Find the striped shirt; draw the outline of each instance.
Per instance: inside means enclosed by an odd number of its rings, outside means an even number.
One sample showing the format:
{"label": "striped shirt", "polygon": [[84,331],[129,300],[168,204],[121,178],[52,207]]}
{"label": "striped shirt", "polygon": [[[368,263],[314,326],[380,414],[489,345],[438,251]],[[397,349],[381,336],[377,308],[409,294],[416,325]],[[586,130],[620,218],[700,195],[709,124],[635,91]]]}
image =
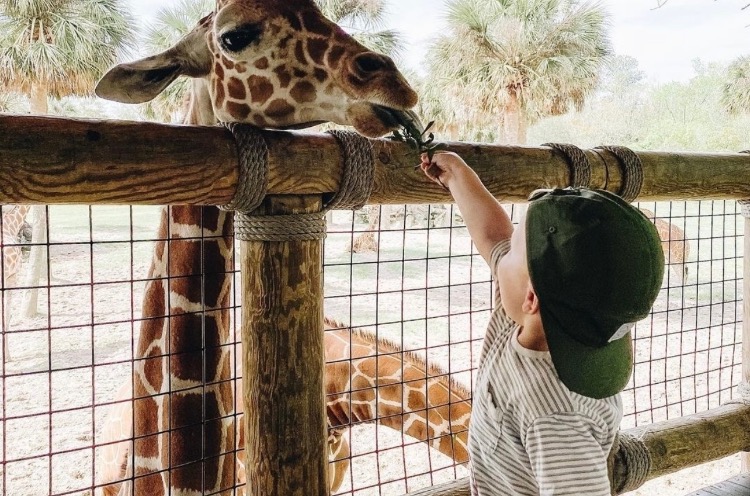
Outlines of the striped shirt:
{"label": "striped shirt", "polygon": [[[572,392],[560,382],[548,352],[533,351],[522,347],[517,339],[520,328],[503,311],[498,294],[481,353],[474,397],[469,439],[472,496],[549,495],[611,495],[607,467],[607,458],[622,417],[622,404],[620,395],[598,400],[582,396]],[[490,265],[495,273],[499,259],[509,251],[510,244],[508,239],[493,247]]]}

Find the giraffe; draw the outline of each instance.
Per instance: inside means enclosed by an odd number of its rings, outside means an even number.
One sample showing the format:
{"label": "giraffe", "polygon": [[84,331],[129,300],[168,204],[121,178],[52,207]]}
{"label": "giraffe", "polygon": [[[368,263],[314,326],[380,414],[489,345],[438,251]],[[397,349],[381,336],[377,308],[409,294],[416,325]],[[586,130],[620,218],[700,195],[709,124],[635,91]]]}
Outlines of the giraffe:
{"label": "giraffe", "polygon": [[4,355],[4,360],[10,360],[10,351],[8,345],[8,336],[10,321],[10,309],[12,301],[10,289],[15,287],[17,283],[17,277],[20,271],[22,260],[22,249],[19,243],[19,235],[24,226],[27,213],[31,207],[27,205],[9,205],[2,208],[2,237],[0,241],[2,248],[3,294],[3,318],[2,322]]}
{"label": "giraffe", "polygon": [[[342,431],[352,425],[376,421],[422,441],[429,441],[430,446],[460,463],[468,462],[468,429],[471,413],[470,392],[465,386],[451,379],[446,371],[435,365],[428,366],[419,355],[404,350],[394,343],[377,337],[369,330],[348,327],[329,318],[324,318],[326,359],[325,386],[329,432],[328,436],[330,485],[331,492],[336,492],[343,483],[349,464],[349,445]],[[132,406],[126,386],[122,386],[108,420],[105,435],[107,441],[101,456],[104,467],[99,478],[104,496],[118,495],[120,483],[126,476],[127,457],[132,445],[128,439],[131,435]],[[237,482],[241,486],[245,483],[244,462],[244,431],[239,423],[237,452]],[[242,401],[238,395],[235,406],[239,418],[243,411]],[[242,390],[241,377],[237,382],[237,390]],[[242,355],[240,346],[236,355]],[[239,494],[244,494],[244,488],[240,488]]]}
{"label": "giraffe", "polygon": [[[184,124],[208,125],[231,121],[284,129],[303,127],[327,121],[350,125],[366,136],[377,137],[399,126],[408,110],[416,105],[417,96],[390,58],[367,50],[339,27],[325,18],[312,0],[217,0],[215,11],[203,18],[194,29],[163,53],[111,68],[97,84],[96,95],[123,103],[142,103],[155,97],[180,75],[193,78]],[[132,449],[125,464],[127,480],[120,486],[120,494],[229,494],[235,480],[233,457],[236,441],[230,367],[229,298],[231,289],[233,216],[215,207],[174,206],[163,210],[157,241],[144,295],[141,322],[132,375]]]}
{"label": "giraffe", "polygon": [[666,264],[668,264],[680,284],[683,284],[688,275],[688,267],[684,264],[690,254],[690,246],[683,230],[679,227],[661,218],[656,217],[654,213],[647,209],[638,207],[642,213],[652,221],[657,229],[659,236],[661,240]]}

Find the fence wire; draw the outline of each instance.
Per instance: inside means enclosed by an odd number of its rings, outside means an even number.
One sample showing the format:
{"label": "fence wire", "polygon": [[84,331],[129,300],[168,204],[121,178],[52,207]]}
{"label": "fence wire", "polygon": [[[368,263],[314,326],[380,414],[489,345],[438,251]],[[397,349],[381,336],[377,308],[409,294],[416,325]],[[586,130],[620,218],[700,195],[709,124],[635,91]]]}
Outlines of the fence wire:
{"label": "fence wire", "polygon": [[[143,294],[153,250],[160,209],[153,207],[49,206],[26,213],[27,222],[43,211],[47,219],[42,238],[31,235],[32,225],[16,222],[12,206],[2,206],[2,311],[5,340],[2,364],[2,488],[0,495],[98,495],[113,445],[111,431],[119,426],[111,420],[128,409]],[[354,335],[348,328],[360,328],[375,336],[381,350],[371,382],[352,383],[347,390],[329,390],[328,401],[347,399],[349,408],[355,409],[355,400],[366,397],[374,410],[344,419],[336,432],[349,444],[350,453],[342,458],[350,464],[335,495],[397,495],[468,475],[466,467],[434,447],[446,438],[441,451],[457,453],[454,438],[433,430],[427,443],[407,434],[416,420],[435,413],[404,404],[404,388],[422,384],[412,375],[402,389],[392,387],[392,376],[406,376],[405,367],[422,374],[423,380],[441,380],[460,395],[444,403],[428,391],[426,402],[435,411],[457,410],[462,398],[469,398],[482,338],[491,311],[493,291],[489,270],[472,245],[459,211],[454,206],[410,206],[369,207],[357,212],[333,211],[325,244],[325,314],[331,321],[326,339]],[[623,428],[639,426],[706,410],[727,402],[741,377],[743,221],[735,202],[705,202],[639,203],[660,229],[669,268],[652,314],[634,328],[636,370],[623,395],[626,411]],[[235,273],[232,306],[232,332],[237,336],[239,278]],[[327,349],[330,363],[348,363],[351,357]],[[33,279],[31,268],[41,252],[40,279]],[[391,357],[403,362],[401,370],[385,370]],[[375,410],[387,411],[386,418],[374,423]],[[29,310],[28,299],[36,290],[38,304]]]}

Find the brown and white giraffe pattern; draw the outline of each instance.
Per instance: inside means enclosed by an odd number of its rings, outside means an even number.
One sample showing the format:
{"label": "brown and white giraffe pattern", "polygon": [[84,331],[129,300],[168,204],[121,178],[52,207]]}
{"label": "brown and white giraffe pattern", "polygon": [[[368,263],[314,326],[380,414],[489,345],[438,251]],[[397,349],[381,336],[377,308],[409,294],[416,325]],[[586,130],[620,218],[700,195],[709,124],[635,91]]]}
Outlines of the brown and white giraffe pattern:
{"label": "brown and white giraffe pattern", "polygon": [[[468,430],[471,413],[470,393],[467,388],[451,379],[446,371],[437,366],[428,366],[423,359],[414,353],[404,351],[392,342],[381,339],[367,330],[346,328],[340,323],[325,319],[325,343],[326,359],[325,388],[327,401],[329,464],[331,491],[335,492],[343,483],[349,464],[349,444],[344,432],[349,426],[375,421],[420,440],[428,441],[430,446],[460,463],[468,462]],[[100,480],[104,483],[121,480],[127,476],[126,466],[131,434],[130,419],[133,414],[127,391],[124,387],[117,396],[122,400],[112,412],[105,436],[112,444],[107,444],[105,454],[99,458],[107,464]],[[241,416],[243,406],[239,395],[235,400],[235,407],[238,414],[237,483],[241,486],[245,483],[244,458],[244,432]],[[103,487],[105,495],[118,494],[119,483]],[[239,378],[235,387],[238,391],[243,388]],[[241,356],[241,347],[237,347],[236,354]],[[240,487],[239,494],[244,494],[244,488]]]}
{"label": "brown and white giraffe pattern", "polygon": [[[2,329],[4,334],[9,330],[11,309],[12,302],[10,289],[15,288],[22,263],[22,249],[18,242],[18,236],[24,224],[26,216],[30,209],[30,205],[9,205],[2,207],[2,239],[0,243],[2,247],[3,301],[3,310]],[[3,340],[5,348],[6,358],[8,360],[7,336],[3,335]]]}
{"label": "brown and white giraffe pattern", "polygon": [[[235,443],[234,405],[230,377],[229,297],[231,273],[232,217],[216,208],[179,206],[165,209],[146,290],[133,374],[132,407],[119,408],[132,416],[133,426],[126,422],[110,424],[131,429],[124,439],[126,459],[118,462],[117,438],[110,438],[113,468],[101,467],[100,483],[126,479],[118,488],[110,484],[104,494],[185,495],[229,493],[236,480],[234,457]],[[322,15],[312,0],[219,0],[215,13],[206,17],[169,51],[109,70],[97,86],[97,95],[118,101],[137,103],[154,97],[179,75],[194,77],[185,124],[214,125],[217,120],[247,122],[270,127],[287,127],[325,121],[353,125],[359,132],[373,137],[384,134],[397,125],[383,107],[402,112],[416,105],[416,95],[389,58],[369,51]],[[247,39],[232,50],[227,48],[229,35]],[[331,448],[344,450],[343,437],[333,434]],[[134,440],[130,451],[127,440]]]}

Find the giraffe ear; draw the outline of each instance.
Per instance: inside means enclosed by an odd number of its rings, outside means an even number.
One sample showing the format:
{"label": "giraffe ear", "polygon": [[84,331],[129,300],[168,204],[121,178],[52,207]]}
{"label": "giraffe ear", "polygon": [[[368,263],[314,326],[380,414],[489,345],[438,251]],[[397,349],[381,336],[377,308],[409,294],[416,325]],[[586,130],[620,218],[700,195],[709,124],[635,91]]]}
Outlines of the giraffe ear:
{"label": "giraffe ear", "polygon": [[151,100],[167,88],[178,76],[203,77],[209,73],[211,65],[211,56],[205,38],[205,30],[200,25],[184,37],[174,46],[162,53],[133,62],[114,66],[99,81],[95,89],[96,95],[102,98],[123,103],[143,103]]}

